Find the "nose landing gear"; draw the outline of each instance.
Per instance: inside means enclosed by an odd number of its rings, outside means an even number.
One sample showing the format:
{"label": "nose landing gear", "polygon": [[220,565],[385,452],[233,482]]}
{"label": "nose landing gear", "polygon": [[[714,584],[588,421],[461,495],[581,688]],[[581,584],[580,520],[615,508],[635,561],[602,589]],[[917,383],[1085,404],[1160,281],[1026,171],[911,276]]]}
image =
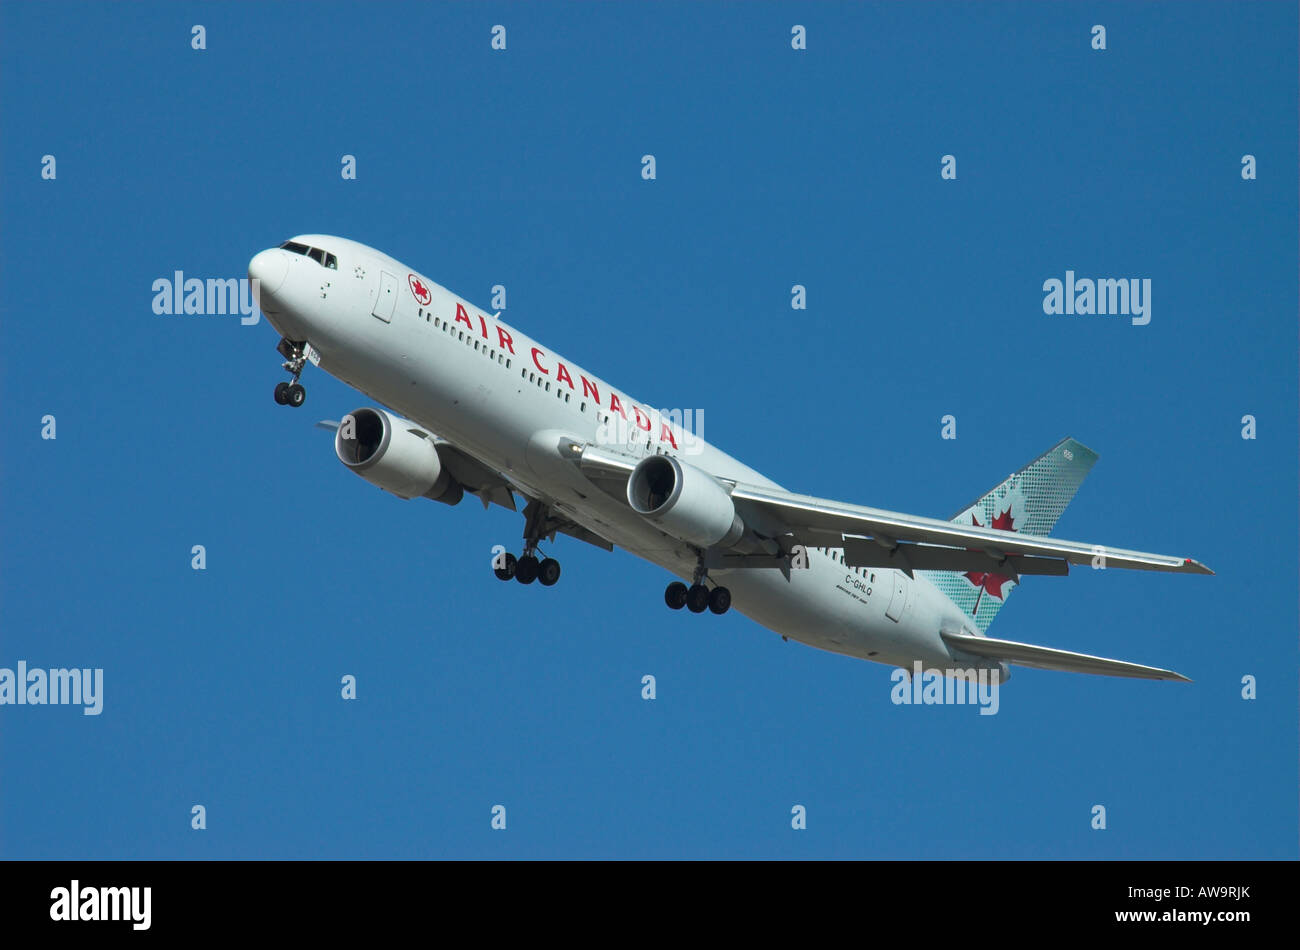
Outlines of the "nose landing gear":
{"label": "nose landing gear", "polygon": [[280,382],[275,386],[274,397],[277,404],[298,408],[305,402],[305,389],[298,381],[307,362],[305,351],[306,342],[295,342],[282,338],[277,348],[278,352],[287,358],[282,367],[294,377],[292,382]]}
{"label": "nose landing gear", "polygon": [[274,397],[277,404],[299,407],[305,402],[305,388],[298,383],[280,382],[275,387]]}

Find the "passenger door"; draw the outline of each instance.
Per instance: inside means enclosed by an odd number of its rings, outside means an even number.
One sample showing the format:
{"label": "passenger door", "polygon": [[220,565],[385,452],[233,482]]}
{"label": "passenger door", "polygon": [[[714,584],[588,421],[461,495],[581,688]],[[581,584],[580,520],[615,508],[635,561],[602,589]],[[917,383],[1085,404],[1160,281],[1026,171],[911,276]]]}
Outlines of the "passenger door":
{"label": "passenger door", "polygon": [[909,578],[901,571],[896,570],[889,572],[893,575],[890,595],[890,600],[886,612],[887,617],[896,622],[900,620],[908,597],[909,589]]}
{"label": "passenger door", "polygon": [[394,311],[397,295],[397,281],[395,276],[385,271],[381,271],[379,291],[371,314],[386,323],[390,323]]}

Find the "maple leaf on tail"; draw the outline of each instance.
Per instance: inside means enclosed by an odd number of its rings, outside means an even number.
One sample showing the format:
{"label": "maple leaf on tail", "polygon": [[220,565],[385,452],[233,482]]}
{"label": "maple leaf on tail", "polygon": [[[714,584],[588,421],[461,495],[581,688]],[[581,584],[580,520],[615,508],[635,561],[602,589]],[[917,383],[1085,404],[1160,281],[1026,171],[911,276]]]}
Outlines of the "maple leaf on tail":
{"label": "maple leaf on tail", "polygon": [[[1009,576],[992,573],[970,571],[963,574],[972,584],[1000,600],[1004,599],[1002,585],[1013,579]],[[990,526],[996,530],[1014,531],[1013,518],[1010,507],[996,517]],[[973,526],[982,527],[973,513],[971,517]]]}

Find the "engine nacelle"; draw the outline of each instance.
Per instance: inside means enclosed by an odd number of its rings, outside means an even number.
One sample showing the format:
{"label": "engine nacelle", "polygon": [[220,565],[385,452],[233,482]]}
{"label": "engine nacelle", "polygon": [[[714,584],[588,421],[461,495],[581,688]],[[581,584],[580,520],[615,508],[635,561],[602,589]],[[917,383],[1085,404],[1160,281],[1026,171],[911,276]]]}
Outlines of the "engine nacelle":
{"label": "engine nacelle", "polygon": [[444,469],[432,436],[420,429],[414,423],[375,408],[360,408],[346,416],[336,433],[335,445],[336,455],[343,464],[366,480],[404,499],[426,497],[454,505],[462,499],[463,489]]}
{"label": "engine nacelle", "polygon": [[665,454],[645,457],[634,469],[627,482],[627,498],[632,509],[675,538],[702,547],[734,545],[744,533],[745,527],[729,494],[712,476],[700,469]]}

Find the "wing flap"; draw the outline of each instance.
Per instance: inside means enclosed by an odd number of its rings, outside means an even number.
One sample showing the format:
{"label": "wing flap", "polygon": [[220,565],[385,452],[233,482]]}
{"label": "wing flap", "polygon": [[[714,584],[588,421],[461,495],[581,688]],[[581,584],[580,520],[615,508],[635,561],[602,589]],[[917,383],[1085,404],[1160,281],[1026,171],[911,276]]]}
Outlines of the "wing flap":
{"label": "wing flap", "polygon": [[944,631],[940,633],[943,640],[961,651],[975,656],[1002,660],[1020,665],[1050,670],[1158,680],[1192,681],[1178,673],[1169,670],[1048,647],[959,633]]}
{"label": "wing flap", "polygon": [[888,548],[871,539],[845,536],[842,541],[845,554],[845,564],[851,567],[890,568],[902,570],[909,573],[913,570],[931,570],[988,573],[1000,573],[1010,577],[1025,575],[1066,576],[1069,569],[1068,562],[1060,558],[1009,556],[999,561],[983,551],[907,543]]}

